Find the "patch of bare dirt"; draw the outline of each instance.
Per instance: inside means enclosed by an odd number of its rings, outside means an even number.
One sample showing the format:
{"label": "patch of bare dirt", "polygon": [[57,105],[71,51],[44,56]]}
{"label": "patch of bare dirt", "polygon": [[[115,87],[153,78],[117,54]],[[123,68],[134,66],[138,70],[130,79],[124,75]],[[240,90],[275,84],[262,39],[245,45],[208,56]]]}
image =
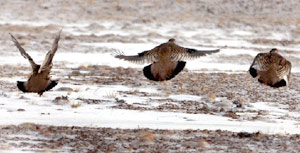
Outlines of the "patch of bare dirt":
{"label": "patch of bare dirt", "polygon": [[52,126],[38,125],[31,123],[26,123],[16,126],[0,126],[0,150],[10,151],[13,148],[23,151],[46,152],[228,152],[226,151],[235,152],[296,152],[300,149],[298,144],[300,143],[300,135],[267,135],[259,133],[250,133],[242,132],[238,133],[216,130],[218,131],[200,130],[164,130],[136,129],[132,130],[126,129],[97,128],[81,127],[68,127]]}
{"label": "patch of bare dirt", "polygon": [[266,39],[261,38],[259,39],[249,40],[252,42],[250,43],[257,44],[272,45],[276,45],[280,44],[281,46],[285,46],[296,45],[300,43],[298,41],[290,40],[282,40]]}

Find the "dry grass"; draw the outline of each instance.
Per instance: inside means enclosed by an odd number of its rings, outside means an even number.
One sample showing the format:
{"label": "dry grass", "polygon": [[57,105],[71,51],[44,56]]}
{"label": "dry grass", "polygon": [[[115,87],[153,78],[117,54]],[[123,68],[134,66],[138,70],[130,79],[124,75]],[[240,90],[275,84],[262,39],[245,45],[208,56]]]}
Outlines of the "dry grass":
{"label": "dry grass", "polygon": [[94,4],[94,0],[88,0],[88,5],[93,5]]}
{"label": "dry grass", "polygon": [[187,77],[180,77],[180,81],[178,83],[179,92],[182,94],[186,93],[186,89],[184,87],[186,80],[190,79]]}
{"label": "dry grass", "polygon": [[11,146],[7,145],[0,145],[0,150],[11,150],[13,148]]}
{"label": "dry grass", "polygon": [[77,88],[73,91],[75,92],[79,92],[80,90],[80,88]]}
{"label": "dry grass", "polygon": [[201,147],[210,147],[210,143],[202,139],[201,139],[197,141],[197,144]]}
{"label": "dry grass", "polygon": [[211,100],[215,101],[216,97],[217,96],[213,93],[209,93],[208,96]]}
{"label": "dry grass", "polygon": [[68,96],[60,96],[58,97],[57,97],[52,101],[58,104],[68,104],[69,102]]}
{"label": "dry grass", "polygon": [[140,140],[143,141],[150,142],[154,142],[155,138],[153,134],[149,133],[146,134],[140,137]]}
{"label": "dry grass", "polygon": [[50,131],[48,130],[44,130],[46,131],[41,131],[40,134],[42,134],[44,136],[48,137],[54,134]]}
{"label": "dry grass", "polygon": [[71,103],[71,107],[73,108],[77,108],[81,106],[82,104],[82,103],[78,101],[75,101]]}
{"label": "dry grass", "polygon": [[165,92],[165,96],[170,96],[171,94],[171,90],[169,89],[170,87],[168,82],[167,81],[163,81],[162,84],[163,84],[163,88]]}
{"label": "dry grass", "polygon": [[111,92],[107,92],[105,96],[106,98],[115,99],[117,97],[117,93],[113,91],[109,91]]}

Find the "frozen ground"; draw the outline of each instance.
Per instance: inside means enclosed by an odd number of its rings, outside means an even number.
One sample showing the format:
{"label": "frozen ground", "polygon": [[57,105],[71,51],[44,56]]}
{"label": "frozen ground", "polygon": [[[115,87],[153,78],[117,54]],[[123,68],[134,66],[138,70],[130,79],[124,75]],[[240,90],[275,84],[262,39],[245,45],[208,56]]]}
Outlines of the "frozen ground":
{"label": "frozen ground", "polygon": [[[145,152],[280,152],[295,152],[299,150],[300,119],[299,92],[300,53],[297,8],[298,3],[278,1],[278,16],[274,16],[273,1],[265,1],[264,5],[259,1],[238,1],[230,3],[226,1],[177,1],[173,3],[169,1],[157,1],[145,2],[128,0],[116,2],[103,1],[95,2],[91,0],[85,2],[79,1],[68,2],[62,1],[0,1],[0,28],[1,40],[0,53],[0,115],[0,152]],[[144,66],[121,61],[113,57],[115,51],[122,51],[126,54],[133,54],[150,49],[170,38],[176,38],[179,45],[200,49],[209,49],[222,48],[222,52],[187,62],[186,69],[172,80],[167,82],[153,82],[146,79],[141,71]],[[63,31],[58,51],[55,56],[52,77],[60,82],[54,89],[40,97],[36,94],[25,94],[16,89],[16,80],[25,80],[30,72],[29,63],[20,54],[9,38],[8,32],[14,34],[37,63],[41,63],[56,34],[61,28]],[[280,49],[281,54],[292,62],[292,82],[289,88],[274,89],[261,85],[249,75],[247,71],[255,55],[260,52],[268,51],[275,47]],[[179,12],[182,8],[186,8],[182,14],[173,12]],[[240,11],[244,9],[248,8],[248,13]],[[288,20],[281,16],[291,16]]]}

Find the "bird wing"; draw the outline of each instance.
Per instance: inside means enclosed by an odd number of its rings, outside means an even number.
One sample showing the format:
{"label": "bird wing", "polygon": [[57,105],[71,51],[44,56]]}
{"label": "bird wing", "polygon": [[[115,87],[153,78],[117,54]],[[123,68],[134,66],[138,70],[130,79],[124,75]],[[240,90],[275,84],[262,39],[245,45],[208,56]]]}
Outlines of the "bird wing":
{"label": "bird wing", "polygon": [[142,52],[137,55],[131,56],[126,56],[122,54],[119,54],[114,57],[122,59],[129,61],[137,63],[149,63],[156,62],[159,58],[160,53],[166,48],[170,48],[171,53],[167,55],[169,55],[171,60],[173,61],[177,61],[189,59],[197,58],[201,56],[204,56],[209,54],[216,53],[220,51],[220,49],[212,50],[198,50],[186,48],[181,47],[175,44],[165,43],[156,47],[151,50]]}
{"label": "bird wing", "polygon": [[24,58],[29,60],[30,63],[33,70],[35,70],[37,67],[37,65],[34,61],[29,54],[26,53],[26,52],[22,47],[15,37],[10,33],[9,33],[12,39],[12,40],[17,48],[18,48],[21,54]]}
{"label": "bird wing", "polygon": [[202,56],[205,56],[211,54],[216,53],[220,51],[220,49],[210,50],[198,50],[189,48],[185,48],[175,44],[172,46],[172,50],[171,59],[174,61],[186,60],[198,58]]}
{"label": "bird wing", "polygon": [[127,56],[125,55],[121,52],[122,53],[116,53],[118,54],[114,57],[121,59],[131,62],[140,64],[156,62],[158,60],[158,56],[156,52],[157,52],[158,48],[159,47],[155,47],[154,49],[146,51],[144,51],[140,53],[138,53],[138,55]]}
{"label": "bird wing", "polygon": [[282,57],[280,60],[279,65],[277,69],[278,77],[281,79],[283,79],[286,75],[288,80],[289,79],[291,71],[291,62]]}
{"label": "bird wing", "polygon": [[268,58],[269,53],[259,53],[254,59],[250,67],[256,69],[258,71],[267,71],[270,67],[270,58]]}
{"label": "bird wing", "polygon": [[49,51],[48,52],[46,55],[44,60],[38,72],[39,73],[46,70],[50,70],[52,67],[52,61],[55,54],[58,48],[58,43],[60,39],[60,35],[62,30],[60,30],[53,43],[51,50]]}

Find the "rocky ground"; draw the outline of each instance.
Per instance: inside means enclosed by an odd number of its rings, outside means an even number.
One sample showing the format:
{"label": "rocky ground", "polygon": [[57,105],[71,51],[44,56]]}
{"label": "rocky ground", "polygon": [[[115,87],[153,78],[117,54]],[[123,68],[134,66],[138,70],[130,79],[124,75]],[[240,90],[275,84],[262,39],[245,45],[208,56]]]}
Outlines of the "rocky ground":
{"label": "rocky ground", "polygon": [[[70,79],[66,79],[60,82],[66,84],[93,85],[97,84],[104,85],[120,85],[129,86],[132,90],[108,94],[112,100],[108,101],[101,98],[98,99],[86,97],[76,98],[81,101],[81,105],[101,105],[110,104],[110,109],[121,109],[145,111],[152,110],[166,112],[180,112],[194,114],[210,114],[220,116],[228,117],[234,120],[249,121],[275,122],[275,119],[289,120],[293,120],[299,123],[299,118],[294,116],[270,114],[270,111],[266,110],[253,109],[251,104],[260,101],[272,101],[271,105],[293,112],[298,112],[299,106],[297,102],[299,99],[299,91],[296,84],[292,84],[290,88],[276,89],[261,85],[247,74],[209,73],[195,73],[186,71],[182,73],[175,79],[169,82],[163,83],[151,82],[145,79],[141,72],[137,69],[127,68],[113,68],[106,66],[90,66],[86,67],[81,67],[70,72]],[[105,128],[77,127],[76,125],[70,127],[47,125],[37,125],[33,123],[26,123],[19,125],[5,125],[1,126],[0,141],[1,143],[0,148],[5,151],[18,148],[23,151],[46,152],[150,152],[229,152],[275,152],[279,151],[292,152],[299,149],[299,135],[272,135],[260,133],[238,132],[237,133],[219,130],[168,130],[136,129],[132,130]],[[5,96],[12,97],[7,93],[12,92],[18,92],[14,83],[8,83],[1,80],[1,89]],[[200,96],[204,97],[200,100],[175,100],[168,96],[171,94],[180,94]],[[68,94],[60,94],[63,96],[53,97],[53,104],[67,105],[71,99],[68,98]],[[138,90],[144,86],[150,86],[158,89],[159,93],[150,93]],[[147,102],[139,102],[131,103],[127,98],[131,96],[137,96],[141,98],[146,98]],[[64,88],[56,88],[55,91],[66,90],[76,94],[76,89]],[[18,110],[20,113],[31,110],[21,106]],[[293,74],[293,82],[297,82],[298,76]],[[81,75],[79,70],[89,72]],[[112,78],[110,79],[102,79],[103,76]],[[159,104],[156,105],[150,104],[154,101]],[[186,117],[186,121],[192,120]],[[153,97],[159,97],[154,100]],[[26,75],[22,73],[18,75]]]}
{"label": "rocky ground", "polygon": [[75,152],[88,152],[92,153],[97,152],[229,152],[240,152],[244,153],[265,152],[296,152],[300,149],[299,146],[300,141],[299,139],[300,135],[269,135],[258,133],[251,133],[243,132],[235,133],[227,131],[193,130],[164,130],[142,129],[126,130],[122,129],[78,127],[62,127],[38,125],[30,123],[26,123],[16,126],[2,126],[0,133],[1,134],[0,141],[2,144],[0,148],[4,150],[9,150],[13,148],[25,148],[21,151],[48,152]]}

